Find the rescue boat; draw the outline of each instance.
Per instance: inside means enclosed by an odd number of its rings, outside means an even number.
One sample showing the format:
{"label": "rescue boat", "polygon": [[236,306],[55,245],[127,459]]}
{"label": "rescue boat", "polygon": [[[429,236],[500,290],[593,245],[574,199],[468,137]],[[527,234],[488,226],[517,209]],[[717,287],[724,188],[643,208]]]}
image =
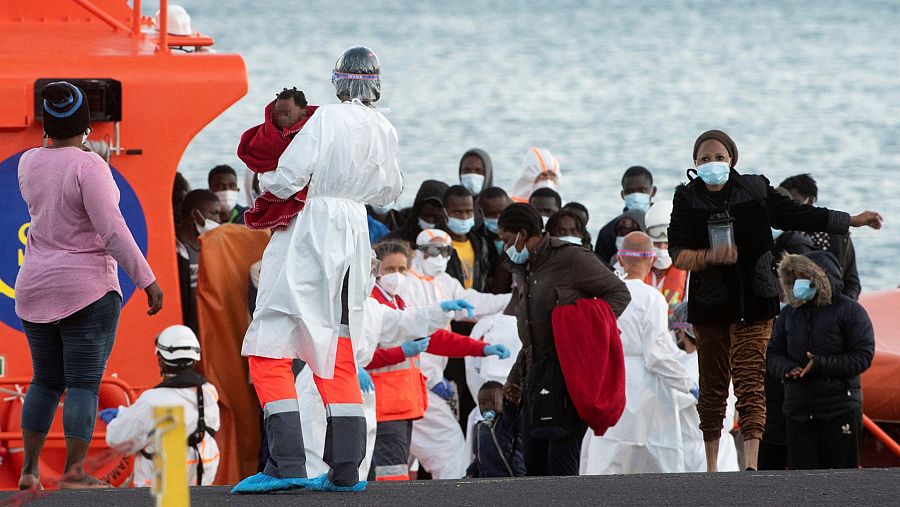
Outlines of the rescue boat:
{"label": "rescue boat", "polygon": [[[154,337],[166,326],[182,322],[171,197],[175,171],[186,147],[202,128],[248,92],[246,68],[240,55],[213,53],[214,39],[200,33],[173,35],[158,27],[172,27],[166,0],[147,7],[158,11],[156,19],[142,15],[141,1],[111,0],[4,0],[0,18],[0,189],[0,325],[0,489],[15,489],[22,460],[20,425],[22,394],[31,380],[30,354],[14,306],[16,273],[23,262],[30,216],[18,190],[17,167],[21,153],[42,144],[42,110],[39,91],[48,81],[67,80],[83,88],[90,102],[92,132],[89,139],[99,153],[108,153],[110,167],[121,192],[120,208],[133,235],[152,267],[165,296],[163,312],[153,317],[146,316],[147,300],[120,269],[124,303],[116,342],[101,389],[101,406],[127,405],[137,393],[160,382],[154,351]],[[45,484],[58,475],[64,462],[64,438],[58,413],[42,455],[41,472]],[[129,476],[129,459],[97,464],[93,474],[118,486]],[[104,449],[104,426],[98,423],[94,437],[92,456]]]}

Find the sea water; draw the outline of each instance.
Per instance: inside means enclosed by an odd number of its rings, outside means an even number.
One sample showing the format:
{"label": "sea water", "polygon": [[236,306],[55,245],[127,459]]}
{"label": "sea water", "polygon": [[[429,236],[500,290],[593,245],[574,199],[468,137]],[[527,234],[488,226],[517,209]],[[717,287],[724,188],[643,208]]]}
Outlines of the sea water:
{"label": "sea water", "polygon": [[400,137],[399,157],[406,185],[399,204],[409,205],[421,181],[432,177],[456,184],[459,156],[471,146],[486,149],[494,159],[495,183],[510,190],[529,146],[548,147],[561,162],[559,190],[565,200],[583,202],[591,212],[589,227],[593,233],[622,209],[619,179],[630,165],[644,165],[654,173],[658,199],[669,198],[690,165],[693,140],[710,127],[727,131],[739,147],[739,171],[766,174],[775,185],[787,176],[809,172],[819,181],[821,205],[856,212],[873,208],[886,216],[882,231],[853,230],[862,284],[867,291],[900,285],[900,239],[897,234],[900,148],[900,2],[823,0],[722,2],[718,1],[506,1],[320,0],[302,1],[178,0],[191,14],[194,28],[215,37],[217,51],[241,53],[248,67],[249,93],[195,137],[179,166],[195,188],[205,188],[207,170],[222,162],[244,171],[234,152],[241,132],[262,120],[262,109],[282,88],[295,86],[304,91],[312,105],[335,102],[330,76],[336,57],[347,47],[364,43],[377,52],[382,62],[383,96],[378,105],[387,108]]}

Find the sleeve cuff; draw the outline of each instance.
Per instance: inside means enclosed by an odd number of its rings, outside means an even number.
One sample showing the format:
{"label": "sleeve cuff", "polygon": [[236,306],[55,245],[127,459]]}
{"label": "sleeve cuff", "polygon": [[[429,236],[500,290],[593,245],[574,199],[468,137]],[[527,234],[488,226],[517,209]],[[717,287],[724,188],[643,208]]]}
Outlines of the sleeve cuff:
{"label": "sleeve cuff", "polygon": [[850,222],[850,216],[847,212],[829,210],[827,228],[829,233],[842,234],[846,234],[849,232]]}

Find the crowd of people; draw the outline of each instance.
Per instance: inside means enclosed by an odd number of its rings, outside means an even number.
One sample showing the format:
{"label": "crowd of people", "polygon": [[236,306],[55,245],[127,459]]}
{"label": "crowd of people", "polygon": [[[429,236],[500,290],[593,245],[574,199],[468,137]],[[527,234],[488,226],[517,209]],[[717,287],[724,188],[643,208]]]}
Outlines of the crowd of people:
{"label": "crowd of people", "polygon": [[[236,494],[296,489],[360,491],[368,479],[382,481],[526,476],[857,467],[861,416],[860,374],[870,366],[875,349],[872,325],[856,299],[861,289],[849,227],[880,227],[882,217],[873,211],[855,215],[814,207],[819,192],[811,174],[792,176],[774,188],[765,177],[737,172],[738,147],[725,132],[710,130],[697,137],[686,182],[673,192],[657,188],[649,168],[627,167],[621,179],[622,212],[593,226],[586,206],[560,195],[561,164],[548,148],[528,148],[511,192],[497,186],[490,154],[479,148],[463,152],[455,175],[423,181],[410,208],[395,205],[402,186],[394,127],[373,105],[381,96],[380,63],[370,50],[359,46],[343,53],[332,76],[340,103],[313,107],[297,88],[284,89],[264,109],[264,122],[243,134],[237,151],[248,172],[221,165],[209,171],[208,188],[192,190],[179,174],[173,196],[184,325],[161,331],[156,345],[164,381],[130,407],[101,413],[111,446],[149,455],[146,407],[167,388],[186,407],[193,483],[209,484],[215,474],[216,388],[192,370],[200,359],[196,294],[202,237],[226,223],[273,231],[268,247],[249,274],[251,323],[242,348],[264,416],[265,441],[259,472],[235,485]],[[63,148],[77,145],[87,123],[51,132],[57,106],[80,91],[69,84],[45,90],[45,128],[54,145],[23,154],[19,180],[34,221],[16,304],[32,349],[35,374],[23,411],[26,458],[20,488],[39,486],[35,460],[61,391],[68,387],[65,426],[75,467],[94,428],[82,414],[96,408],[96,386],[116,328],[112,317],[90,379],[70,379],[67,354],[52,344],[68,341],[66,324],[118,308],[115,276],[89,291],[80,283],[66,313],[47,303],[49,244],[65,249],[75,235],[44,224],[56,217],[58,183],[39,172],[56,166],[78,178],[98,178],[66,211],[73,232],[100,227],[89,246],[119,261],[151,298],[152,313],[162,304],[149,268],[121,229],[125,224],[99,192],[113,183],[98,177],[100,158]],[[251,207],[237,205],[242,185]],[[152,474],[145,458],[139,483]]]}

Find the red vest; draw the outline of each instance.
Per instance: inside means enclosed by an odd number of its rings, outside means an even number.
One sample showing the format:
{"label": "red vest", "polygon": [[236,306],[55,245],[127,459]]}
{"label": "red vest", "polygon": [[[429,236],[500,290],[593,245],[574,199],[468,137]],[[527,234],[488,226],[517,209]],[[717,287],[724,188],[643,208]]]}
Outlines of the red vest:
{"label": "red vest", "polygon": [[644,282],[658,289],[664,296],[670,308],[670,313],[673,306],[681,302],[684,298],[687,278],[687,272],[672,266],[661,273],[653,269],[644,280]]}
{"label": "red vest", "polygon": [[[418,357],[406,359],[400,363],[368,371],[375,385],[376,397],[376,416],[378,422],[397,420],[411,420],[423,418],[427,405],[427,391],[425,379],[417,365]],[[403,310],[406,305],[399,296],[394,296],[394,301],[388,301],[379,288],[375,286],[371,296],[381,303],[391,308]]]}

